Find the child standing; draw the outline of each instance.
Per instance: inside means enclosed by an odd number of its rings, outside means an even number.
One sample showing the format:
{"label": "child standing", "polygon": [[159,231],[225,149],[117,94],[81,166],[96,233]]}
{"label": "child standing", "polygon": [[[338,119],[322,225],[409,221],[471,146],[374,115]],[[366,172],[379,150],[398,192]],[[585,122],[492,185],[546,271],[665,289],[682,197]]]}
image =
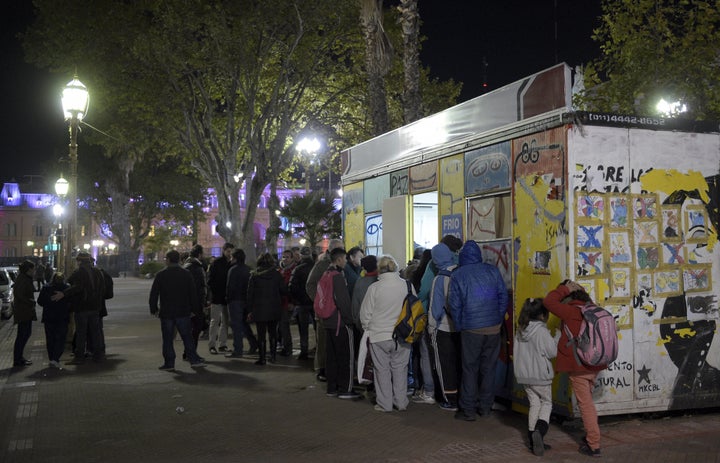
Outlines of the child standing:
{"label": "child standing", "polygon": [[538,298],[530,298],[525,301],[518,318],[518,327],[514,341],[514,370],[517,382],[523,386],[530,404],[528,419],[528,435],[530,448],[535,455],[539,456],[543,455],[545,448],[543,438],[548,430],[548,424],[552,409],[552,393],[551,386],[554,375],[551,359],[557,355],[557,344],[547,328],[548,311],[543,304],[543,300]]}

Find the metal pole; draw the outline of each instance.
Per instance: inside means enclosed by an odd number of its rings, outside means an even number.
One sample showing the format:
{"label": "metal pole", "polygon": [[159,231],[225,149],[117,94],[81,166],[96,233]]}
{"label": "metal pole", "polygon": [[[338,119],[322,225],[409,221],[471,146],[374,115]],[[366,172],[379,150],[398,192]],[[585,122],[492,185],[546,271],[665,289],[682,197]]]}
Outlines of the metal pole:
{"label": "metal pole", "polygon": [[69,156],[71,172],[70,176],[69,199],[68,203],[69,213],[68,227],[66,231],[67,237],[66,241],[67,245],[65,251],[65,269],[66,274],[70,273],[73,267],[72,260],[73,251],[76,245],[77,231],[77,197],[78,199],[77,188],[78,179],[77,168],[78,159],[77,152],[77,134],[79,121],[76,114],[70,120],[69,131],[70,135]]}

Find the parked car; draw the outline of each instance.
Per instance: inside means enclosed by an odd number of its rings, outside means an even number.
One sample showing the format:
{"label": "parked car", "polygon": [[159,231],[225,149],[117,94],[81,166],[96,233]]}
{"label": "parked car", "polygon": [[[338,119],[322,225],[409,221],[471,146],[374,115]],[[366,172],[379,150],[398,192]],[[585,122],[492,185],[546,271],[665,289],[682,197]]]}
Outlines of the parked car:
{"label": "parked car", "polygon": [[0,313],[0,317],[3,319],[9,319],[13,314],[13,296],[12,287],[18,274],[18,267],[0,267],[0,298],[2,302]]}

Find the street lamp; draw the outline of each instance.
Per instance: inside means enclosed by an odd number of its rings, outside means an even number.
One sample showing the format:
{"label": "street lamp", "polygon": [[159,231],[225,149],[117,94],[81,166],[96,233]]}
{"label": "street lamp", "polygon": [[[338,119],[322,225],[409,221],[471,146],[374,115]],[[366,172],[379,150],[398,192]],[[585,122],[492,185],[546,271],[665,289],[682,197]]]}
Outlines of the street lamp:
{"label": "street lamp", "polygon": [[70,136],[69,155],[71,174],[69,189],[69,218],[67,230],[67,248],[65,254],[65,271],[68,272],[72,265],[71,260],[71,253],[74,248],[76,239],[77,217],[77,165],[78,161],[77,152],[77,135],[79,124],[87,113],[89,102],[89,95],[86,87],[78,79],[76,74],[73,79],[65,87],[62,93],[62,103],[65,120],[69,122],[69,132]]}
{"label": "street lamp", "polygon": [[321,142],[315,137],[304,137],[297,142],[296,150],[302,155],[304,155],[306,161],[305,166],[305,186],[306,194],[309,194],[309,178],[308,171],[313,158],[317,155],[321,147]]}
{"label": "street lamp", "polygon": [[669,102],[662,98],[661,98],[656,106],[657,111],[664,117],[677,117],[682,113],[687,112],[687,106],[680,101]]}

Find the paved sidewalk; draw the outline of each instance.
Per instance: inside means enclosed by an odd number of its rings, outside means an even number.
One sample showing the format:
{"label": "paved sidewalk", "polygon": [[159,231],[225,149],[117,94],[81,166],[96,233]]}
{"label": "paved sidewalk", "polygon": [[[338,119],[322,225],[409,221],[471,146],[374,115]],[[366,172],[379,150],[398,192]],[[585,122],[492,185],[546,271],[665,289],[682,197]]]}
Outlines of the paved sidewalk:
{"label": "paved sidewalk", "polygon": [[[376,413],[368,400],[346,401],[324,396],[324,384],[315,380],[311,361],[278,356],[278,363],[260,367],[253,364],[255,358],[232,359],[208,354],[207,341],[201,341],[200,353],[208,360],[207,368],[194,370],[178,358],[176,373],[159,371],[161,346],[159,322],[148,315],[147,300],[151,280],[115,279],[115,298],[109,302],[110,315],[105,321],[108,357],[104,363],[65,367],[62,371],[48,369],[42,324],[36,322],[25,355],[35,363],[26,369],[11,369],[15,327],[5,321],[0,328],[0,463],[91,462],[336,462],[522,462],[539,461],[524,446],[526,416],[510,411],[497,411],[494,417],[468,423],[455,420],[453,415],[434,406],[411,404],[407,412]],[[662,462],[720,462],[720,410],[707,410],[654,418],[643,415],[601,417],[603,462],[645,461]],[[583,434],[579,419],[553,424],[546,440],[552,446],[543,459],[554,462],[582,462],[590,459],[577,453],[577,441]],[[294,345],[298,346],[297,331],[293,325]],[[63,361],[72,359],[66,352]],[[181,354],[181,342],[175,348]]]}

